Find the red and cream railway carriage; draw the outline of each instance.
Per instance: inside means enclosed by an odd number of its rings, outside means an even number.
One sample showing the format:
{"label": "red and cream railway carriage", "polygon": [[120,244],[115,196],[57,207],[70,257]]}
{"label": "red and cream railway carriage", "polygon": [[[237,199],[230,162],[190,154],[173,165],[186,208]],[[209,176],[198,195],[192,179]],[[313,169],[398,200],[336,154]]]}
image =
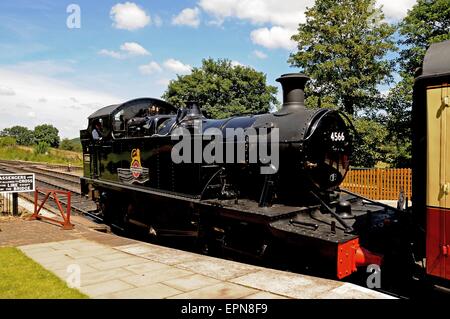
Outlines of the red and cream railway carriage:
{"label": "red and cream railway carriage", "polygon": [[425,231],[425,238],[421,237],[423,255],[426,255],[426,271],[428,275],[442,279],[450,280],[450,143],[450,40],[433,45],[428,50],[423,63],[423,68],[419,70],[415,81],[414,92],[413,120],[414,148],[413,156],[414,160],[414,174],[413,187],[415,214],[419,223]]}

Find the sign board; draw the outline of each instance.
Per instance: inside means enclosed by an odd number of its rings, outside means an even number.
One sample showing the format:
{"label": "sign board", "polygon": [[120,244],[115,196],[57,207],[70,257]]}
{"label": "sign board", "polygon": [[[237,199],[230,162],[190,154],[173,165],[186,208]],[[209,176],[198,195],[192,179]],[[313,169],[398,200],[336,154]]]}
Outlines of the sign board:
{"label": "sign board", "polygon": [[29,192],[33,192],[35,189],[35,174],[31,173],[27,173],[25,174],[0,174],[0,193],[10,193]]}

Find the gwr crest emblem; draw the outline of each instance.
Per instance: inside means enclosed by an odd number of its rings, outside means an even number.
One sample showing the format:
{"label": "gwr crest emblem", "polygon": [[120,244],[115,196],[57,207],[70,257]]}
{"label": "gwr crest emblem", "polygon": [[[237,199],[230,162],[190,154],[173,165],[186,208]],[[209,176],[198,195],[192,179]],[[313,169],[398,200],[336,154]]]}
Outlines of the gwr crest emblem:
{"label": "gwr crest emblem", "polygon": [[142,169],[140,155],[140,150],[138,149],[133,149],[131,153],[131,164],[130,169],[134,178],[139,178],[141,174]]}
{"label": "gwr crest emblem", "polygon": [[118,176],[120,181],[124,183],[131,184],[135,182],[142,184],[149,180],[149,169],[142,167],[141,162],[140,149],[133,149],[131,152],[131,160],[130,169],[126,169],[120,168],[118,170]]}

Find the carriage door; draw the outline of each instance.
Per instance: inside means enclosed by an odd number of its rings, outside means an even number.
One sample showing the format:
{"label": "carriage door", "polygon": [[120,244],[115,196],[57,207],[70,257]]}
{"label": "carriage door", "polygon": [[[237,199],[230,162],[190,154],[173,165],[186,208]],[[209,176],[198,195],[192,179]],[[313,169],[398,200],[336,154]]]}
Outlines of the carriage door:
{"label": "carriage door", "polygon": [[448,85],[442,85],[444,86],[428,88],[427,93],[427,206],[427,273],[438,277],[450,279],[450,186],[450,112],[449,108],[450,98],[450,89]]}

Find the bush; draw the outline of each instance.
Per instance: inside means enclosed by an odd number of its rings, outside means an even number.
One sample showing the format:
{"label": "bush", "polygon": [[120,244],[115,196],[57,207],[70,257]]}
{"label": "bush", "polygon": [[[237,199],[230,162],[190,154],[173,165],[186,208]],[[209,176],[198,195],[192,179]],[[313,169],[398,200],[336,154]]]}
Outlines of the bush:
{"label": "bush", "polygon": [[77,152],[81,152],[82,151],[82,147],[81,143],[76,141],[65,138],[65,139],[62,140],[59,147],[60,149],[65,150]]}
{"label": "bush", "polygon": [[14,137],[10,137],[8,136],[6,137],[0,137],[0,147],[16,146],[16,139]]}
{"label": "bush", "polygon": [[49,150],[50,146],[47,142],[42,142],[42,141],[35,145],[34,150],[35,154],[47,154]]}

